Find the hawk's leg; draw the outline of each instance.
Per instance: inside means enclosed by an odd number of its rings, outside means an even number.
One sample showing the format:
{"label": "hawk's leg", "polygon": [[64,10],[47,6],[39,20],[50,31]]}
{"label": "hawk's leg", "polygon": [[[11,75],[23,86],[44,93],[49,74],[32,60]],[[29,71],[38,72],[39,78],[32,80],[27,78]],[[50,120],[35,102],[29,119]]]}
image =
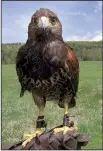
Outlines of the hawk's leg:
{"label": "hawk's leg", "polygon": [[62,131],[63,133],[64,134],[65,134],[69,131],[77,131],[78,129],[74,124],[74,122],[72,121],[70,121],[69,117],[71,116],[68,116],[69,111],[68,108],[69,108],[68,101],[65,101],[64,104],[64,114],[63,123],[63,127],[59,128],[55,128],[54,130],[54,134],[55,134]]}
{"label": "hawk's leg", "polygon": [[34,138],[37,136],[35,135],[40,135],[41,134],[45,131],[46,125],[46,123],[44,119],[44,113],[45,103],[46,101],[44,97],[42,101],[39,101],[41,102],[37,104],[37,105],[39,109],[39,115],[36,122],[36,131],[32,134],[24,134],[24,139],[27,139],[23,142],[22,146],[25,147],[27,144],[28,143]]}

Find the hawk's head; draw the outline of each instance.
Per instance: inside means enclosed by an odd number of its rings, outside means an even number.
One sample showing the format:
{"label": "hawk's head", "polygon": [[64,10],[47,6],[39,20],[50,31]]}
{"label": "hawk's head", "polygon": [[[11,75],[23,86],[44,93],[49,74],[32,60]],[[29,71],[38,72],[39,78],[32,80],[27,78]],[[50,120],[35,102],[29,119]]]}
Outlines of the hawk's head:
{"label": "hawk's head", "polygon": [[55,36],[59,38],[63,37],[62,36],[62,26],[56,14],[51,11],[48,9],[41,8],[41,9],[36,11],[33,15],[31,19],[31,21],[28,28],[28,37],[33,40],[36,40],[34,39],[41,36],[44,37],[50,33]]}

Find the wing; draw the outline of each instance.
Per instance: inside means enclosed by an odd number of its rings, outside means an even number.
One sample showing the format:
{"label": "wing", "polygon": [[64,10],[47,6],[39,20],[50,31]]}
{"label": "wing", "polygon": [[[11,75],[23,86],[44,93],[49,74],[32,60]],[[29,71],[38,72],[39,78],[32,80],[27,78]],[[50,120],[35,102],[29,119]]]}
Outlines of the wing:
{"label": "wing", "polygon": [[21,47],[18,52],[16,59],[16,69],[18,78],[21,85],[21,91],[20,96],[21,98],[24,94],[25,89],[24,88],[23,83],[24,75],[24,71],[22,67],[23,63],[23,59],[24,61],[23,56],[23,47]]}
{"label": "wing", "polygon": [[21,85],[21,91],[20,96],[21,98],[24,94],[24,92],[27,88],[28,80],[29,80],[28,76],[28,72],[27,67],[29,64],[28,60],[27,51],[26,45],[25,45],[21,47],[18,52],[16,59],[16,69],[18,78]]}
{"label": "wing", "polygon": [[68,48],[67,59],[67,63],[69,68],[69,72],[71,77],[71,81],[73,85],[75,92],[75,94],[78,90],[79,78],[79,62],[77,57],[74,51],[73,52],[73,47],[72,49],[69,45]]}
{"label": "wing", "polygon": [[30,91],[30,83],[32,84],[30,77],[31,77],[30,71],[27,69],[30,69],[30,55],[29,51],[31,47],[35,44],[35,41],[32,41],[32,40],[28,38],[26,42],[19,50],[17,54],[16,61],[16,69],[18,78],[21,85],[21,91],[20,96],[21,98],[24,94],[25,89],[26,90]]}
{"label": "wing", "polygon": [[[50,60],[51,66],[53,66],[64,69],[64,72],[65,70],[68,74],[71,80],[71,84],[73,85],[74,93],[75,96],[78,89],[79,77],[79,64],[78,59],[74,51],[72,50],[74,49],[64,43],[56,40],[56,41],[51,43],[51,45],[49,45],[49,52],[48,50],[49,56],[48,54],[49,58],[48,60]],[[67,63],[66,61],[67,59]]]}

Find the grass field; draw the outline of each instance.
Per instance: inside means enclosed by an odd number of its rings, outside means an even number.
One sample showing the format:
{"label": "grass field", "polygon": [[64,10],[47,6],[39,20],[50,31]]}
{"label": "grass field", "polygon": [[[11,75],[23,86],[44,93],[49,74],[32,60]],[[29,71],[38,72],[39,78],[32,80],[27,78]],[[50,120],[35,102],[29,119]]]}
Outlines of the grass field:
{"label": "grass field", "polygon": [[[80,79],[77,104],[76,108],[70,109],[71,113],[75,115],[74,121],[76,122],[79,128],[81,133],[86,133],[92,136],[92,141],[83,149],[102,149],[102,62],[96,61],[88,61],[86,62],[80,62]],[[34,103],[31,95],[27,91],[22,99],[19,97],[20,89],[20,85],[18,81],[15,69],[15,65],[2,65],[2,145],[5,145],[9,143],[18,141],[24,133],[33,132],[34,132],[35,126],[35,122],[37,118],[38,112],[38,110]],[[63,110],[58,107],[58,105],[57,105],[52,102],[47,102],[47,104],[45,110],[45,117],[48,122],[48,129],[52,128],[58,125],[62,124]]]}

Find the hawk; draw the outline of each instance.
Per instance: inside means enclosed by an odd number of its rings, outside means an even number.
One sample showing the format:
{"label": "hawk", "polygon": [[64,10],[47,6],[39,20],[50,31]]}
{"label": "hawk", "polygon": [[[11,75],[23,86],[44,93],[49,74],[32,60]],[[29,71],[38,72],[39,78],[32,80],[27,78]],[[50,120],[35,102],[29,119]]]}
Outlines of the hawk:
{"label": "hawk", "polygon": [[68,108],[73,107],[76,105],[76,95],[78,90],[79,76],[79,64],[78,59],[74,52],[72,48],[65,43],[62,36],[62,25],[59,19],[55,13],[48,9],[41,8],[35,12],[31,18],[31,20],[28,27],[28,38],[26,42],[19,50],[16,59],[16,69],[19,81],[21,85],[21,91],[20,96],[22,97],[23,96],[25,91],[29,91],[32,95],[35,103],[38,107],[39,111],[39,114],[36,123],[36,130],[35,134],[27,135],[28,137],[24,142],[22,145],[25,147],[27,143],[31,141],[36,135],[36,134],[40,135],[43,131],[41,129],[46,127],[46,123],[44,117],[44,110],[46,103],[46,101],[50,100],[57,101],[58,106],[65,109],[64,110],[63,127],[54,129],[54,133],[56,133],[62,131],[65,133],[68,131],[76,130],[76,128],[73,123],[69,121],[69,127],[67,126],[68,122]]}

